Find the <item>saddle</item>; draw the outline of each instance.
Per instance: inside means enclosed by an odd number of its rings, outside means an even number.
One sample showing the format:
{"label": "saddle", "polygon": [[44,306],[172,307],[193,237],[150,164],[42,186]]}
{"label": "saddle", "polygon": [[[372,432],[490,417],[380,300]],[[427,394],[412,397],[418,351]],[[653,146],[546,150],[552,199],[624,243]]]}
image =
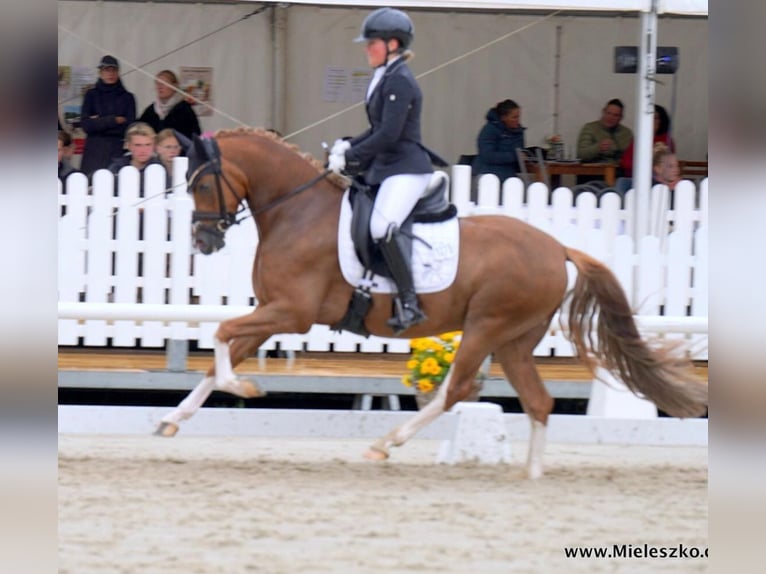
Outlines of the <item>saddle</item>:
{"label": "saddle", "polygon": [[[370,235],[370,221],[378,186],[371,187],[361,181],[353,180],[348,197],[352,207],[351,234],[356,254],[365,269],[376,275],[388,278],[392,277],[380,251]],[[425,194],[416,204],[412,211],[399,228],[406,241],[406,251],[411,257],[413,236],[413,223],[436,223],[448,220],[458,215],[456,207],[447,200],[445,192],[448,177],[442,172],[435,172]]]}
{"label": "saddle", "polygon": [[[372,302],[371,291],[371,278],[375,275],[392,279],[392,275],[378,247],[370,235],[370,224],[377,187],[372,187],[361,181],[353,179],[349,191],[349,199],[352,209],[352,214],[350,230],[355,252],[364,269],[364,280],[355,288],[346,313],[338,323],[331,325],[331,329],[339,331],[346,330],[367,337],[371,334],[363,324]],[[429,185],[424,196],[419,200],[400,228],[401,237],[405,243],[404,250],[411,261],[413,239],[417,239],[412,232],[414,223],[437,223],[449,220],[457,215],[457,209],[447,201],[445,192],[447,183],[447,175],[441,172],[436,172]]]}

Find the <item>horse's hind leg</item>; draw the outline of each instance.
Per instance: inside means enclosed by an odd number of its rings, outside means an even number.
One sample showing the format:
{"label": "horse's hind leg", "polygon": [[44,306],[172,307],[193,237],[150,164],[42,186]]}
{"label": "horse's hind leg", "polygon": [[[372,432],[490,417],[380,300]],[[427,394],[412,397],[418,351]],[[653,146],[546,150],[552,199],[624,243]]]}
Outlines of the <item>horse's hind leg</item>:
{"label": "horse's hind leg", "polygon": [[549,416],[553,408],[554,401],[543,384],[533,358],[532,351],[547,330],[547,324],[527,332],[521,337],[496,349],[495,357],[500,363],[507,378],[518,394],[523,409],[530,418],[531,424],[531,431],[527,463],[528,478],[539,478],[543,472],[543,455],[546,438],[546,428]]}
{"label": "horse's hind leg", "polygon": [[[177,433],[181,421],[188,419],[198,411],[216,387],[214,375],[211,368],[206,375],[197,385],[181,402],[175,409],[163,417],[154,434],[158,436],[171,437]],[[232,364],[236,365],[254,352],[262,343],[262,339],[257,337],[243,337],[237,339],[232,343],[231,354]],[[255,384],[249,381],[239,381],[243,385],[242,392],[247,392],[247,398],[253,398],[264,394]],[[239,396],[244,396],[240,393],[233,393]],[[222,390],[229,390],[224,387]]]}
{"label": "horse's hind leg", "polygon": [[369,460],[383,460],[389,457],[389,450],[391,446],[401,446],[421,429],[437,418],[456,403],[467,397],[471,392],[476,374],[484,358],[490,351],[484,340],[479,341],[475,338],[470,339],[465,334],[454,361],[436,395],[427,405],[409,420],[400,426],[395,428],[377,441],[363,455]]}

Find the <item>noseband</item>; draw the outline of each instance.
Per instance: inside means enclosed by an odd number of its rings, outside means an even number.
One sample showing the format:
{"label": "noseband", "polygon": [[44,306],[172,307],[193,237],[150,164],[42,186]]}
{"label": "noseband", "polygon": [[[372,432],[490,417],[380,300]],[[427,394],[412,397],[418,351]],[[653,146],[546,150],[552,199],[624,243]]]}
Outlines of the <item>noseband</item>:
{"label": "noseband", "polygon": [[[243,197],[238,196],[233,187],[221,169],[221,158],[215,143],[215,153],[210,153],[209,160],[201,165],[192,175],[188,184],[188,189],[193,190],[197,180],[204,175],[213,173],[215,180],[215,189],[218,199],[219,213],[194,210],[192,213],[192,224],[204,221],[216,221],[215,229],[222,234],[231,226],[239,223],[247,217],[236,218],[238,215],[247,209]],[[237,200],[237,210],[233,213],[227,212],[224,199],[224,191],[221,181],[225,182],[227,187]]]}

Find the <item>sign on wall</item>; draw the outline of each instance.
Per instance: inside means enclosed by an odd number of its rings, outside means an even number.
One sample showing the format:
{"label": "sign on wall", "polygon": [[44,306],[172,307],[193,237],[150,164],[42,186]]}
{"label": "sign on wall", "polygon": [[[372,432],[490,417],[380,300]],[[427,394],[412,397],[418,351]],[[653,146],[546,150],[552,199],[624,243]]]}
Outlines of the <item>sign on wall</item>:
{"label": "sign on wall", "polygon": [[190,67],[182,66],[180,69],[180,76],[179,80],[181,89],[191,95],[196,101],[193,105],[194,110],[198,116],[212,116],[212,85],[213,67]]}
{"label": "sign on wall", "polygon": [[372,76],[371,70],[367,68],[350,68],[335,66],[327,66],[325,70],[323,86],[323,100],[327,102],[357,103],[365,99],[367,87]]}

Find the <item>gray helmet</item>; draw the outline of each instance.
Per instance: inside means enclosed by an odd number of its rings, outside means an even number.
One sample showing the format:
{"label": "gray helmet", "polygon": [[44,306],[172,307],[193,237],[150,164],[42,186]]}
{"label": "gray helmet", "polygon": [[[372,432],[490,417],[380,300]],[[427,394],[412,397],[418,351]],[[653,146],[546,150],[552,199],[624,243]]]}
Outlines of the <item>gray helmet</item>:
{"label": "gray helmet", "polygon": [[355,42],[363,42],[375,38],[380,38],[384,40],[394,38],[399,39],[401,50],[406,50],[412,42],[414,35],[414,26],[408,15],[402,11],[388,7],[384,7],[371,12],[365,19],[362,24],[360,36],[354,39]]}

